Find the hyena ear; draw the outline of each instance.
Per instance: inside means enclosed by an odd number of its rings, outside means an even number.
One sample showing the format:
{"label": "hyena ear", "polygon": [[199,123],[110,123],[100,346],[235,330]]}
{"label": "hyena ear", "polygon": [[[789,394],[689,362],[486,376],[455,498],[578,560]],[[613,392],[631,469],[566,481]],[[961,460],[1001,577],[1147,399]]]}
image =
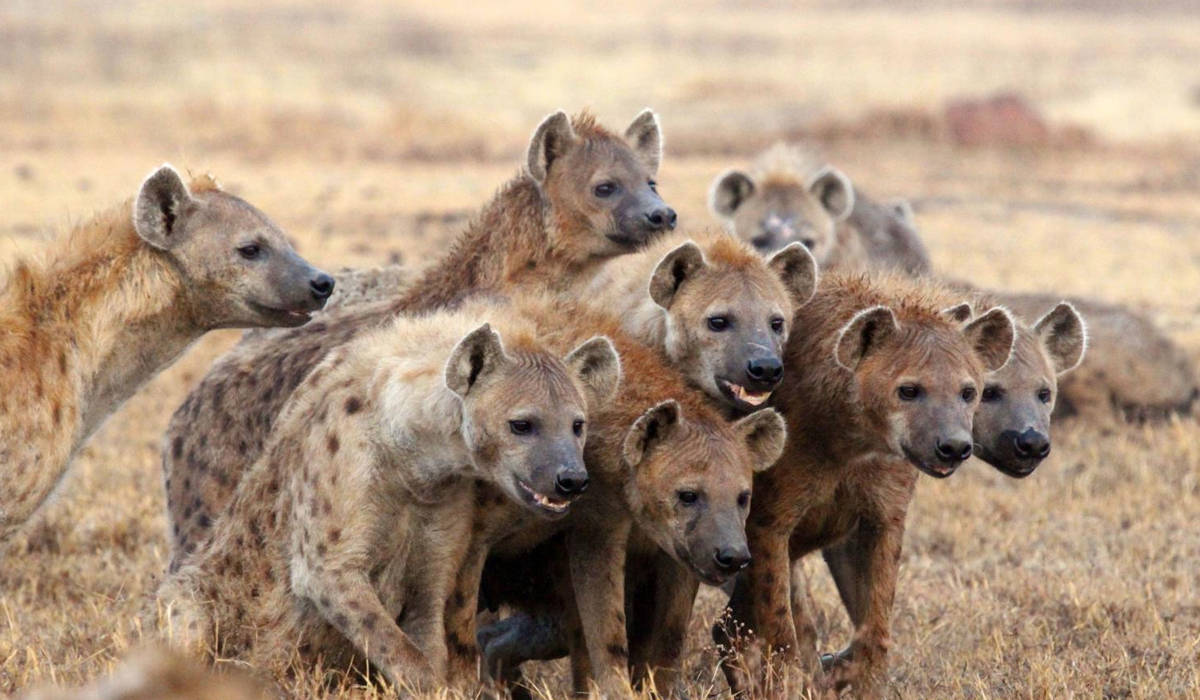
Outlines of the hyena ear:
{"label": "hyena ear", "polygon": [[824,166],[809,185],[809,190],[818,200],[835,221],[841,221],[849,215],[853,207],[854,201],[854,192],[850,181],[842,172],[831,166]]}
{"label": "hyena ear", "polygon": [[987,371],[996,371],[1007,362],[1012,351],[1015,334],[1015,327],[1011,316],[1005,308],[997,306],[991,309],[965,326],[963,333],[982,361]]}
{"label": "hyena ear", "polygon": [[504,362],[505,356],[500,335],[486,323],[462,338],[452,351],[445,367],[444,377],[446,386],[463,398],[484,379]]}
{"label": "hyena ear", "polygon": [[940,312],[942,316],[952,323],[964,323],[970,320],[973,314],[973,310],[971,304],[966,301],[955,306],[949,307]]}
{"label": "hyena ear", "polygon": [[915,215],[910,202],[904,198],[895,198],[888,201],[885,205],[898,219],[910,227],[915,229]]}
{"label": "hyena ear", "polygon": [[817,263],[809,250],[802,243],[794,242],[775,253],[768,261],[768,267],[774,271],[791,295],[794,303],[797,307],[806,304],[815,294],[818,278]]}
{"label": "hyena ear", "polygon": [[728,170],[717,177],[710,190],[709,197],[709,207],[719,217],[730,218],[745,201],[753,195],[756,187],[751,177],[742,171],[734,170]]}
{"label": "hyena ear", "polygon": [[679,405],[674,399],[668,399],[654,406],[637,419],[626,435],[623,445],[623,458],[626,465],[632,468],[638,466],[656,446],[669,437],[681,422],[681,413]]}
{"label": "hyena ear", "polygon": [[134,205],[133,220],[135,231],[147,244],[159,249],[168,250],[180,242],[179,223],[185,213],[185,209],[193,200],[179,173],[170,164],[164,164],[147,178],[141,186]]}
{"label": "hyena ear", "polygon": [[764,409],[750,414],[734,423],[733,427],[746,443],[753,460],[753,470],[758,473],[772,467],[782,454],[786,443],[786,426],[782,416],[773,409]]}
{"label": "hyena ear", "polygon": [[1035,323],[1034,329],[1049,353],[1057,374],[1061,374],[1077,367],[1082,361],[1086,352],[1087,340],[1087,330],[1085,320],[1070,303],[1063,301]]}
{"label": "hyena ear", "polygon": [[566,153],[577,139],[567,114],[560,110],[546,117],[537,128],[532,136],[527,155],[527,167],[534,180],[540,184],[544,182],[553,161]]}
{"label": "hyena ear", "polygon": [[625,138],[642,161],[652,173],[656,173],[661,162],[663,147],[663,140],[660,126],[657,116],[653,110],[647,108],[636,117],[625,132]]}
{"label": "hyena ear", "polygon": [[684,283],[698,272],[707,266],[702,252],[698,245],[692,241],[687,241],[666,254],[654,269],[649,284],[649,295],[654,302],[664,309],[669,309],[674,298]]}
{"label": "hyena ear", "polygon": [[839,335],[835,352],[835,358],[838,364],[845,368],[853,371],[864,358],[900,329],[894,314],[890,309],[884,306],[875,306],[860,311],[844,326]]}
{"label": "hyena ear", "polygon": [[571,352],[563,361],[581,382],[585,390],[589,411],[605,404],[615,395],[621,376],[621,367],[619,355],[610,340],[603,336],[597,336],[586,341]]}

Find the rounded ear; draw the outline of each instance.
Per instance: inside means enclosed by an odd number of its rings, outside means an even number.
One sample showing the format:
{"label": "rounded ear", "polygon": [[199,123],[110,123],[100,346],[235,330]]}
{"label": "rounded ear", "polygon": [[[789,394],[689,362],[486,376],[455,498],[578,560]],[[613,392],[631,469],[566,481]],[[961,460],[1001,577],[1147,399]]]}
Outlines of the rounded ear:
{"label": "rounded ear", "polygon": [[636,420],[626,435],[623,445],[623,459],[628,467],[637,467],[655,447],[668,437],[678,426],[681,420],[681,411],[678,403],[671,398],[652,407]]}
{"label": "rounded ear", "polygon": [[1087,340],[1087,330],[1085,320],[1071,304],[1063,301],[1035,323],[1034,329],[1040,338],[1052,361],[1057,374],[1061,374],[1077,367],[1082,361],[1086,352]]}
{"label": "rounded ear", "polygon": [[576,139],[569,117],[564,111],[560,110],[545,118],[537,128],[532,136],[527,155],[527,167],[534,180],[540,184],[544,182],[553,161],[567,152]]}
{"label": "rounded ear", "polygon": [[840,366],[853,371],[862,360],[888,338],[900,329],[894,314],[890,309],[884,306],[874,306],[858,312],[840,331],[835,352],[835,359]]}
{"label": "rounded ear", "polygon": [[910,202],[904,198],[895,198],[888,201],[885,206],[901,221],[910,227],[915,229],[915,215]]}
{"label": "rounded ear", "polygon": [[718,217],[731,218],[739,207],[755,192],[756,187],[751,177],[742,171],[734,170],[728,170],[717,177],[710,190],[709,197],[710,208]]}
{"label": "rounded ear", "polygon": [[733,428],[744,441],[750,452],[753,462],[753,471],[758,472],[764,471],[772,466],[782,455],[786,442],[786,425],[781,415],[773,409],[769,408],[752,413],[734,423]]}
{"label": "rounded ear", "polygon": [[807,303],[815,294],[818,278],[817,263],[809,250],[802,243],[794,242],[772,255],[768,261],[768,267],[774,271],[791,295],[796,306],[801,306]]}
{"label": "rounded ear", "polygon": [[963,333],[982,361],[987,371],[996,371],[1007,362],[1014,344],[1015,330],[1011,315],[1004,307],[994,307],[964,327]]}
{"label": "rounded ear", "polygon": [[633,121],[627,129],[624,136],[634,151],[652,173],[656,173],[661,162],[663,147],[663,140],[657,114],[652,110],[646,107]]}
{"label": "rounded ear", "polygon": [[504,350],[499,334],[486,323],[462,338],[452,351],[445,367],[444,376],[447,387],[463,398],[505,360]]}
{"label": "rounded ear", "polygon": [[649,293],[652,300],[662,308],[668,309],[678,291],[687,279],[706,267],[702,251],[694,241],[686,241],[665,255],[653,271],[649,284]]}
{"label": "rounded ear", "polygon": [[621,367],[619,355],[610,340],[603,336],[597,336],[586,341],[569,353],[564,361],[568,368],[580,381],[584,388],[589,409],[606,404],[616,393],[621,377]]}
{"label": "rounded ear", "polygon": [[191,195],[178,172],[170,164],[164,164],[144,180],[135,201],[133,219],[135,231],[149,245],[164,250],[170,249],[179,242],[178,225],[186,205],[192,201]]}
{"label": "rounded ear", "polygon": [[843,220],[850,214],[854,203],[854,192],[850,180],[842,172],[831,166],[825,166],[818,173],[809,185],[809,190],[817,199],[835,221]]}
{"label": "rounded ear", "polygon": [[973,310],[969,302],[964,302],[954,306],[944,309],[940,312],[943,317],[952,322],[957,323],[964,323],[970,320],[973,314]]}

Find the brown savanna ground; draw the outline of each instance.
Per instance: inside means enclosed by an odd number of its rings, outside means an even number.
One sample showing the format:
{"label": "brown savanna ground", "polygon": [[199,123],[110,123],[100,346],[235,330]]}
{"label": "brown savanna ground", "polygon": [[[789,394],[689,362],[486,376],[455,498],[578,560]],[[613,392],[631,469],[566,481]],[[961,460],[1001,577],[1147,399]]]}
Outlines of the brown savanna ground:
{"label": "brown savanna ground", "polygon": [[[660,110],[668,143],[660,189],[690,227],[712,225],[703,202],[711,178],[777,137],[821,136],[828,156],[873,194],[910,196],[938,269],[991,286],[1090,295],[1144,309],[1200,358],[1200,12],[1191,2],[985,2],[966,10],[951,2],[702,3],[686,9],[667,3],[621,0],[572,7],[542,0],[523,6],[445,0],[402,7],[378,2],[210,2],[197,7],[139,2],[65,4],[12,0],[0,4],[0,261],[133,192],[143,175],[162,161],[209,171],[277,218],[313,262],[326,267],[429,260],[517,165],[534,123],[552,109],[591,106],[606,123],[623,126],[645,104]],[[973,461],[947,482],[923,480],[913,507],[894,618],[893,686],[896,697],[1200,698],[1200,423],[1187,420],[1151,427],[1060,424],[1053,455],[1032,478],[1016,483]],[[158,459],[160,438],[172,409],[237,334],[224,331],[205,340],[115,416],[82,453],[61,496],[0,562],[0,694],[47,682],[80,683],[107,672],[140,637],[133,621],[165,565],[164,503]],[[957,146],[935,127],[947,100],[1017,89],[1054,124],[1092,134],[1043,147]],[[722,597],[705,590],[687,659],[697,699],[717,681],[705,631]],[[817,616],[830,649],[847,640],[846,619],[819,560],[810,562]],[[372,689],[326,684],[310,673],[288,690],[297,695],[371,696]],[[567,689],[561,661],[537,672],[558,697]]]}

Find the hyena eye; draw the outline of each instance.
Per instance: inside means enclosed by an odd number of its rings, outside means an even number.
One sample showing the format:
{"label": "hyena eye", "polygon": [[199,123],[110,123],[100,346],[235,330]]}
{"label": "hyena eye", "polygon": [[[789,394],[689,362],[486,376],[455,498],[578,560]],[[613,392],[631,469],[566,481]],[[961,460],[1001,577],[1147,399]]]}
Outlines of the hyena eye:
{"label": "hyena eye", "polygon": [[584,424],[584,420],[575,420],[572,427],[574,433],[577,437],[583,435]]}
{"label": "hyena eye", "polygon": [[1002,391],[997,385],[989,385],[984,388],[980,399],[984,402],[992,402],[1000,399],[1002,395]]}
{"label": "hyena eye", "polygon": [[770,326],[773,332],[777,334],[782,334],[784,330],[785,324],[784,319],[778,317],[771,319]]}
{"label": "hyena eye", "polygon": [[961,392],[961,397],[964,402],[971,402],[975,399],[976,395],[976,389],[973,387],[964,387]]}
{"label": "hyena eye", "polygon": [[805,238],[800,241],[804,247],[810,250],[814,248],[815,244],[815,240],[811,238]]}
{"label": "hyena eye", "polygon": [[707,324],[709,329],[715,332],[721,332],[728,329],[730,324],[728,318],[721,316],[714,316],[707,319]]}
{"label": "hyena eye", "polygon": [[688,490],[682,490],[677,493],[677,496],[680,502],[685,505],[693,505],[698,501],[699,495],[697,492]]}
{"label": "hyena eye", "polygon": [[739,508],[746,508],[749,504],[751,495],[750,491],[742,491],[738,496],[737,501]]}
{"label": "hyena eye", "polygon": [[520,435],[524,435],[530,433],[532,429],[532,423],[527,420],[510,420],[509,423],[510,429],[513,434]]}
{"label": "hyena eye", "polygon": [[257,244],[249,244],[237,248],[237,251],[241,257],[247,260],[253,260],[259,257],[262,251],[260,246]]}
{"label": "hyena eye", "polygon": [[594,186],[594,195],[600,198],[607,198],[616,193],[618,186],[612,182],[604,182]]}
{"label": "hyena eye", "polygon": [[648,184],[648,186],[653,192],[657,193],[657,182],[654,180],[649,180],[647,184]]}
{"label": "hyena eye", "polygon": [[901,400],[906,401],[913,401],[919,398],[921,394],[921,389],[918,385],[912,384],[903,384],[898,389],[898,395]]}
{"label": "hyena eye", "polygon": [[1049,404],[1052,397],[1052,393],[1050,389],[1046,388],[1042,388],[1038,393],[1038,399],[1044,403]]}

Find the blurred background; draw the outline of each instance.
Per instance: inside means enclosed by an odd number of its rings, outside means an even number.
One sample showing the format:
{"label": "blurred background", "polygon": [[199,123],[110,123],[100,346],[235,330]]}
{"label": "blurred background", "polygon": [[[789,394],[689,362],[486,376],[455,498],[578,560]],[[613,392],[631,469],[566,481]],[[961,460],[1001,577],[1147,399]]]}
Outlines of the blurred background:
{"label": "blurred background", "polygon": [[[623,128],[643,106],[658,110],[667,140],[660,189],[687,227],[716,226],[704,203],[711,179],[778,139],[809,143],[874,196],[910,198],[936,269],[989,287],[1077,294],[1126,304],[1150,317],[1194,357],[1200,357],[1200,8],[1194,0],[1069,0],[762,2],[529,2],[223,1],[196,3],[0,0],[0,269],[21,252],[133,194],[142,177],[163,161],[215,177],[277,219],[309,259],[324,267],[428,262],[519,165],[533,127],[552,110],[589,108],[611,128]],[[949,482],[922,485],[914,505],[896,610],[893,681],[904,697],[1200,697],[1200,543],[1199,426],[1187,419],[1154,426],[1062,424],[1051,459],[1030,480],[1012,483],[976,463]],[[165,542],[158,441],[172,410],[237,333],[213,334],[119,413],[82,453],[70,484],[0,567],[0,694],[40,681],[84,681],[108,669],[140,636],[133,617],[162,570]],[[839,647],[849,630],[820,562],[809,564],[822,634]],[[699,647],[719,596],[708,590],[692,641]],[[701,678],[712,661],[701,648],[688,663]]]}

